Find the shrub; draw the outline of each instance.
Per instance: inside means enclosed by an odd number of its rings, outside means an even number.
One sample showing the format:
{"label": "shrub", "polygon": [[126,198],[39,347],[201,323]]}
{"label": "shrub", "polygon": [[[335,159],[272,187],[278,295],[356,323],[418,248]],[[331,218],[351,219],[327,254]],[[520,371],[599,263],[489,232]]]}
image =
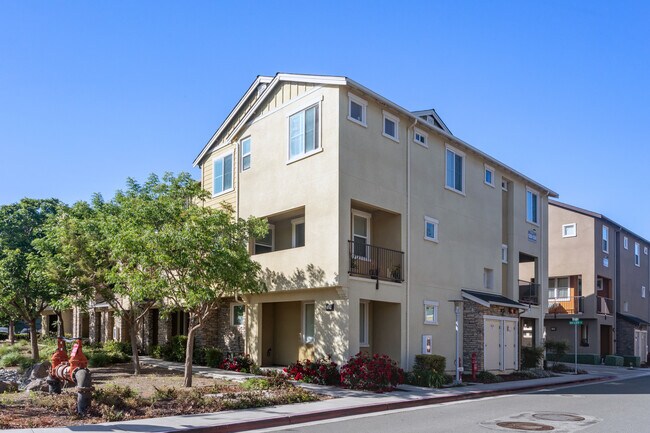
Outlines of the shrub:
{"label": "shrub", "polygon": [[434,388],[440,388],[447,383],[447,378],[445,374],[437,372],[437,371],[414,368],[415,369],[406,375],[406,383],[416,386]]}
{"label": "shrub", "polygon": [[0,346],[0,357],[2,357],[7,354],[10,353],[18,353],[20,350],[20,346],[16,344],[12,345],[4,345]]}
{"label": "shrub", "polygon": [[88,359],[88,364],[90,368],[104,367],[112,364],[112,360],[110,356],[106,352],[102,351],[96,351],[89,354]]}
{"label": "shrub", "polygon": [[205,357],[205,362],[206,366],[213,368],[218,368],[223,361],[224,357],[223,352],[219,349],[215,347],[207,347],[204,349]]}
{"label": "shrub", "polygon": [[341,382],[342,386],[346,388],[376,391],[377,392],[389,391],[397,387],[397,385],[404,382],[404,373],[402,369],[398,367],[397,363],[385,355],[376,354],[370,355],[361,352],[350,358],[348,362],[340,368]]}
{"label": "shrub", "polygon": [[539,368],[534,368],[536,369],[531,369],[523,370],[513,373],[513,375],[519,377],[523,379],[529,379],[546,378],[552,376],[550,372]]}
{"label": "shrub", "polygon": [[482,383],[499,383],[503,381],[503,379],[497,375],[494,374],[488,371],[482,371],[477,374],[477,380]]}
{"label": "shrub", "polygon": [[321,385],[339,385],[340,381],[340,375],[338,365],[329,358],[325,358],[314,361],[308,360],[298,361],[289,365],[284,371],[290,378],[309,383],[313,383]]}
{"label": "shrub", "polygon": [[543,359],[544,355],[544,347],[523,347],[521,351],[522,361],[522,368],[527,369],[538,368]]}
{"label": "shrub", "polygon": [[548,359],[552,361],[558,361],[565,355],[569,348],[568,342],[564,341],[557,341],[547,340],[545,343],[545,348],[549,353]]}
{"label": "shrub", "polygon": [[271,385],[268,379],[264,378],[248,378],[242,382],[242,387],[247,390],[265,390],[270,389]]}
{"label": "shrub", "polygon": [[122,342],[113,340],[110,340],[103,343],[103,348],[106,352],[113,353],[122,353],[128,355],[132,355],[132,348],[130,343],[126,342]]}
{"label": "shrub", "polygon": [[415,360],[415,364],[414,369],[421,370],[427,370],[434,371],[440,374],[444,374],[446,369],[446,357],[439,355],[416,355]]}
{"label": "shrub", "polygon": [[560,373],[564,373],[573,371],[575,370],[565,364],[557,362],[551,367],[551,371]]}
{"label": "shrub", "polygon": [[19,367],[20,370],[23,371],[31,367],[33,363],[32,359],[17,352],[10,352],[0,357],[0,367]]}
{"label": "shrub", "polygon": [[250,356],[246,354],[247,355],[238,355],[224,359],[220,364],[219,368],[226,370],[248,373],[256,373],[260,370]]}

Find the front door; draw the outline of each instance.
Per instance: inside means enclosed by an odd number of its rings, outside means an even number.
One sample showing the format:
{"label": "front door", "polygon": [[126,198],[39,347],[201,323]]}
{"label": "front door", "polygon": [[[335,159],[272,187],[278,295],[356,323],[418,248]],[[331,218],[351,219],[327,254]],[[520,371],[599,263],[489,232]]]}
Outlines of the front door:
{"label": "front door", "polygon": [[502,325],[503,331],[503,339],[504,343],[503,348],[503,370],[517,369],[517,322],[513,321],[504,320]]}
{"label": "front door", "polygon": [[601,358],[611,354],[611,327],[606,325],[600,325],[600,354]]}
{"label": "front door", "polygon": [[501,348],[501,320],[485,319],[484,328],[484,370],[501,370],[501,362],[500,358]]}

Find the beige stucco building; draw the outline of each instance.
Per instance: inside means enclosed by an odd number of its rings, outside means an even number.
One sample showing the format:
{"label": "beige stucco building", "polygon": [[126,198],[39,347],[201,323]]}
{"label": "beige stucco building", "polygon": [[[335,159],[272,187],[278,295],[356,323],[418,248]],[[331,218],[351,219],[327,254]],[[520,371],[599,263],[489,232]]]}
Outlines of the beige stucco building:
{"label": "beige stucco building", "polygon": [[360,351],[387,354],[409,369],[417,353],[444,354],[449,371],[454,369],[456,338],[454,301],[464,301],[460,309],[459,349],[467,365],[472,353],[477,353],[480,369],[503,370],[518,368],[520,346],[542,343],[547,273],[547,200],[557,194],[452,135],[434,110],[411,112],[346,77],[279,74],[273,77],[258,77],[193,162],[201,169],[201,183],[213,195],[208,205],[231,204],[239,217],[266,217],[271,225],[268,237],[251,241],[251,253],[262,266],[269,286],[268,293],[246,296],[246,349],[260,365],[288,364],[298,359],[330,356],[339,363]]}
{"label": "beige stucco building", "polygon": [[[548,313],[546,317],[547,340],[567,341],[575,354],[575,330],[578,335],[577,354],[592,355],[583,359],[586,363],[591,357],[597,362],[608,355],[634,356],[647,363],[647,330],[650,319],[650,304],[648,290],[650,286],[650,268],[648,256],[649,242],[626,228],[600,214],[556,201],[549,201],[549,276]],[[568,325],[571,317],[579,318],[583,325]]]}

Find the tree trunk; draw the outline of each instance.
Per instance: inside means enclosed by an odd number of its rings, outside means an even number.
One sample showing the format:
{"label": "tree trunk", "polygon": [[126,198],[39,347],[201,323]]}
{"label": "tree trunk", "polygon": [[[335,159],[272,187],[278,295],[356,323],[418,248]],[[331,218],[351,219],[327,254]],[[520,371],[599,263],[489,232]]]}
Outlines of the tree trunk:
{"label": "tree trunk", "polygon": [[15,324],[13,319],[10,319],[9,323],[8,338],[10,344],[14,344],[15,342]]}
{"label": "tree trunk", "polygon": [[193,355],[194,341],[196,332],[201,325],[196,325],[190,327],[188,332],[186,348],[185,366],[184,373],[184,387],[192,387],[192,369]]}
{"label": "tree trunk", "polygon": [[61,311],[57,311],[56,313],[58,322],[57,325],[57,337],[62,338],[64,337],[64,329],[63,316]]}
{"label": "tree trunk", "polygon": [[32,360],[38,363],[39,357],[39,352],[37,340],[36,319],[30,319],[29,324],[30,322],[30,337],[32,356]]}
{"label": "tree trunk", "polygon": [[132,348],[132,358],[134,370],[134,375],[140,375],[141,371],[139,360],[138,350],[137,331],[137,321],[135,317],[135,313],[131,310],[127,316],[129,324],[129,331],[130,341]]}

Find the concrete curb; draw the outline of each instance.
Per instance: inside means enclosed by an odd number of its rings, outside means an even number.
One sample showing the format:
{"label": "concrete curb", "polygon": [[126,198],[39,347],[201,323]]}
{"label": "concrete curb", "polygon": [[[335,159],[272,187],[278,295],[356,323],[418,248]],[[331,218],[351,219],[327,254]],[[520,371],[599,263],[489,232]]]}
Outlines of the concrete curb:
{"label": "concrete curb", "polygon": [[[367,414],[436,404],[510,394],[517,392],[529,391],[566,386],[599,382],[615,379],[615,375],[606,377],[588,378],[564,383],[523,386],[508,388],[501,390],[492,390],[478,391],[452,395],[425,397],[417,399],[385,403],[378,403],[341,409],[322,410],[317,412],[308,412],[292,415],[281,415],[262,419],[237,422],[221,425],[183,428],[183,432],[194,433],[232,433],[256,429],[280,427],[335,418]],[[177,432],[179,430],[169,430],[168,433]]]}

